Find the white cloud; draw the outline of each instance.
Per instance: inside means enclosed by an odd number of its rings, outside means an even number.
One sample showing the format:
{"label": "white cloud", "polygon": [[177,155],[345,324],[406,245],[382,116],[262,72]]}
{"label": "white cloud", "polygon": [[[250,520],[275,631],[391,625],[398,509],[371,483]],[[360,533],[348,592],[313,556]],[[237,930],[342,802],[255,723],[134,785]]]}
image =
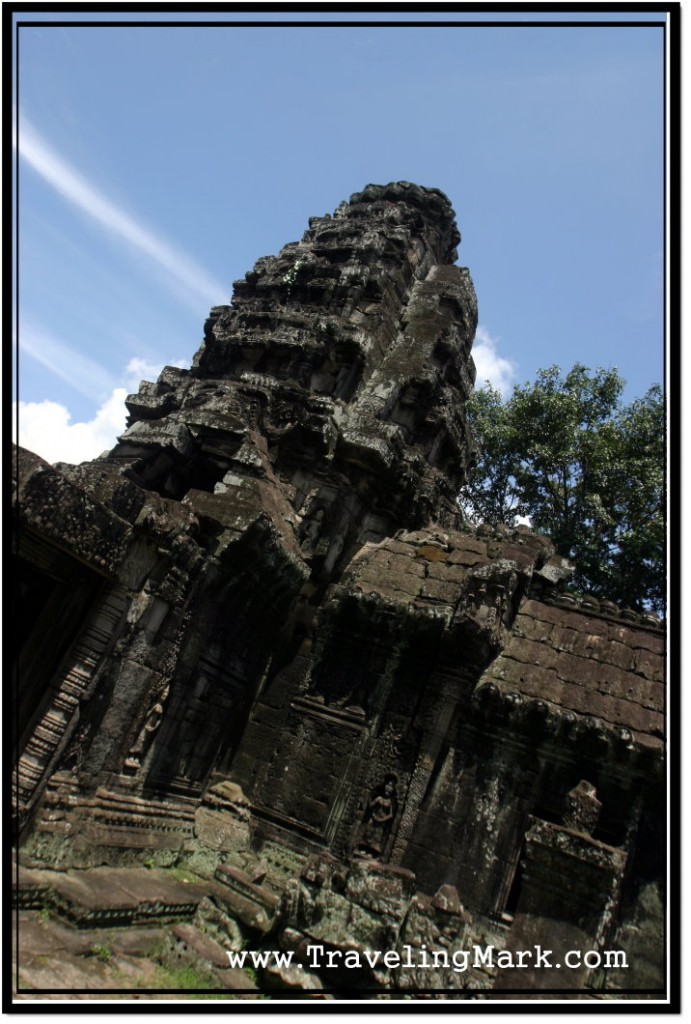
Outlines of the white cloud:
{"label": "white cloud", "polygon": [[[128,362],[124,372],[124,379],[127,386],[132,391],[138,389],[139,385],[142,380],[155,381],[163,368],[163,364],[155,364],[138,357],[134,357]],[[179,366],[188,366],[189,363],[177,362],[170,365]]]}
{"label": "white cloud", "polygon": [[127,413],[124,403],[127,393],[127,388],[116,388],[90,421],[73,423],[68,409],[61,404],[48,400],[40,402],[19,402],[13,411],[17,413],[13,425],[16,441],[22,446],[34,452],[49,462],[66,462],[76,464],[93,459],[114,446],[116,437],[124,431]]}
{"label": "white cloud", "polygon": [[[76,464],[93,459],[114,447],[117,438],[125,429],[127,412],[124,402],[128,394],[137,390],[142,379],[155,380],[163,367],[137,357],[129,361],[123,373],[124,385],[113,388],[90,421],[72,423],[68,407],[50,400],[13,403],[13,437],[17,443],[39,455],[50,463],[61,462]],[[190,365],[179,361],[171,365],[181,366]]]}
{"label": "white cloud", "polygon": [[207,306],[224,302],[228,290],[168,242],[151,231],[137,224],[131,216],[116,206],[56,153],[22,115],[19,134],[19,155],[53,188],[103,227],[149,257],[158,267],[166,271],[177,294],[194,302],[195,308],[200,298]]}
{"label": "white cloud", "polygon": [[478,326],[472,353],[477,372],[476,381],[476,386],[481,389],[487,381],[505,397],[512,388],[516,372],[516,365],[510,360],[500,356],[496,351],[498,340],[492,337],[484,326]]}

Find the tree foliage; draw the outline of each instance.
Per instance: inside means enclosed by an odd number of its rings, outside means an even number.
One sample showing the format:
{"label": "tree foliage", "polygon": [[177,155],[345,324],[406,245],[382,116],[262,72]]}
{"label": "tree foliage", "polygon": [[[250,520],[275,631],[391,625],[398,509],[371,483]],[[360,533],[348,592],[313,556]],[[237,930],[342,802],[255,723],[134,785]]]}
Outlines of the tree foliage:
{"label": "tree foliage", "polygon": [[577,592],[588,592],[635,609],[651,608],[659,612],[664,609],[665,569],[664,489],[665,485],[665,422],[663,394],[658,386],[651,387],[644,397],[624,407],[620,401],[624,383],[615,370],[590,370],[578,363],[565,376],[557,366],[539,372],[535,382],[516,388],[507,402],[489,385],[474,393],[467,409],[479,452],[477,467],[461,495],[461,506],[470,521],[514,525],[518,517],[526,517],[534,529],[549,536],[559,552],[576,563],[572,586]]}

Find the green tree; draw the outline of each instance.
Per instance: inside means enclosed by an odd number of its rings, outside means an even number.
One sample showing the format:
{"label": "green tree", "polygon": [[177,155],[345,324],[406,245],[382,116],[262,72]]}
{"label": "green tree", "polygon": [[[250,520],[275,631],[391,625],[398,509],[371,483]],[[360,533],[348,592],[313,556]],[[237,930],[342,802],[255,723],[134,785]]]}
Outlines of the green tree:
{"label": "green tree", "polygon": [[656,386],[626,407],[620,403],[624,383],[615,370],[590,370],[578,363],[565,376],[557,366],[539,372],[535,382],[516,388],[507,402],[489,384],[473,394],[467,411],[479,450],[477,467],[461,495],[461,505],[469,521],[512,524],[524,516],[535,530],[550,536],[558,551],[577,564],[571,587],[637,609],[664,610],[665,576],[664,486],[665,482],[665,418],[662,391]]}

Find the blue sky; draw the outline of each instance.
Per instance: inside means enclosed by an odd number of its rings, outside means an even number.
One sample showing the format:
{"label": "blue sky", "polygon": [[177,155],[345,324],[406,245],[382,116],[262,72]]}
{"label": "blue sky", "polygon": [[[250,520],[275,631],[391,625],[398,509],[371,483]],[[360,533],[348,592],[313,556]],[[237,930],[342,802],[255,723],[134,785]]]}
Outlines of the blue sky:
{"label": "blue sky", "polygon": [[[35,13],[19,34],[19,123],[20,441],[51,460],[80,461],[111,447],[125,423],[124,395],[167,363],[188,365],[199,345],[208,308],[230,300],[232,285],[260,258],[301,237],[310,216],[323,215],[370,182],[412,181],[446,191],[456,211],[462,235],[458,263],[470,268],[478,296],[481,325],[475,347],[479,381],[488,376],[506,392],[551,364],[617,367],[627,382],[627,400],[663,381],[663,30],[658,27],[507,27],[495,13],[493,27],[184,27],[41,26]],[[386,16],[329,15],[346,19],[401,18],[399,11]],[[634,13],[637,20],[660,21],[663,15]],[[79,13],[79,19],[104,21],[105,15]],[[291,17],[252,13],[253,19]]]}

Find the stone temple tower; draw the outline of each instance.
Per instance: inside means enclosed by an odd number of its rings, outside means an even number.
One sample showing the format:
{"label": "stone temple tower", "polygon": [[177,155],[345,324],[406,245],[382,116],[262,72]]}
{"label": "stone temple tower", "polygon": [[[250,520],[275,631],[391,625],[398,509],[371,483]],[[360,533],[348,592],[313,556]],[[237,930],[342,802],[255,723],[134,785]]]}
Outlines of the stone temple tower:
{"label": "stone temple tower", "polygon": [[[185,865],[198,873],[205,910],[251,947],[272,929],[280,942],[325,941],[333,948],[393,949],[437,944],[467,952],[481,931],[496,948],[635,949],[638,975],[582,969],[569,975],[574,988],[656,987],[663,975],[664,633],[658,619],[562,592],[570,567],[546,538],[527,530],[464,525],[456,499],[475,457],[464,412],[475,376],[471,353],[478,312],[470,275],[454,264],[459,237],[449,200],[439,191],[401,182],[362,190],[235,284],[231,305],[212,308],[191,370],[168,368],[128,398],[129,424],[112,451],[82,466],[50,465],[20,448],[14,461],[18,595],[15,811],[21,868],[87,872],[99,865]],[[433,983],[442,988],[553,988],[564,983],[559,970],[499,976],[481,966],[465,976],[448,970]],[[426,986],[424,974],[393,970],[367,977],[383,990]],[[47,886],[44,875],[22,883],[35,901]]]}
{"label": "stone temple tower", "polygon": [[290,550],[307,558],[313,575],[327,577],[366,541],[378,541],[401,528],[416,528],[433,520],[448,527],[458,524],[457,494],[472,455],[463,409],[475,381],[470,351],[477,320],[476,301],[468,271],[452,265],[460,239],[449,202],[440,192],[400,183],[383,187],[371,186],[339,207],[333,216],[313,218],[301,242],[287,245],[278,256],[261,259],[243,281],[235,282],[232,305],[214,308],[205,326],[205,339],[190,371],[166,370],[155,385],[143,385],[138,395],[129,397],[130,426],[108,459],[140,486],[186,503],[234,531],[240,511],[245,529],[251,515],[267,516]]}

